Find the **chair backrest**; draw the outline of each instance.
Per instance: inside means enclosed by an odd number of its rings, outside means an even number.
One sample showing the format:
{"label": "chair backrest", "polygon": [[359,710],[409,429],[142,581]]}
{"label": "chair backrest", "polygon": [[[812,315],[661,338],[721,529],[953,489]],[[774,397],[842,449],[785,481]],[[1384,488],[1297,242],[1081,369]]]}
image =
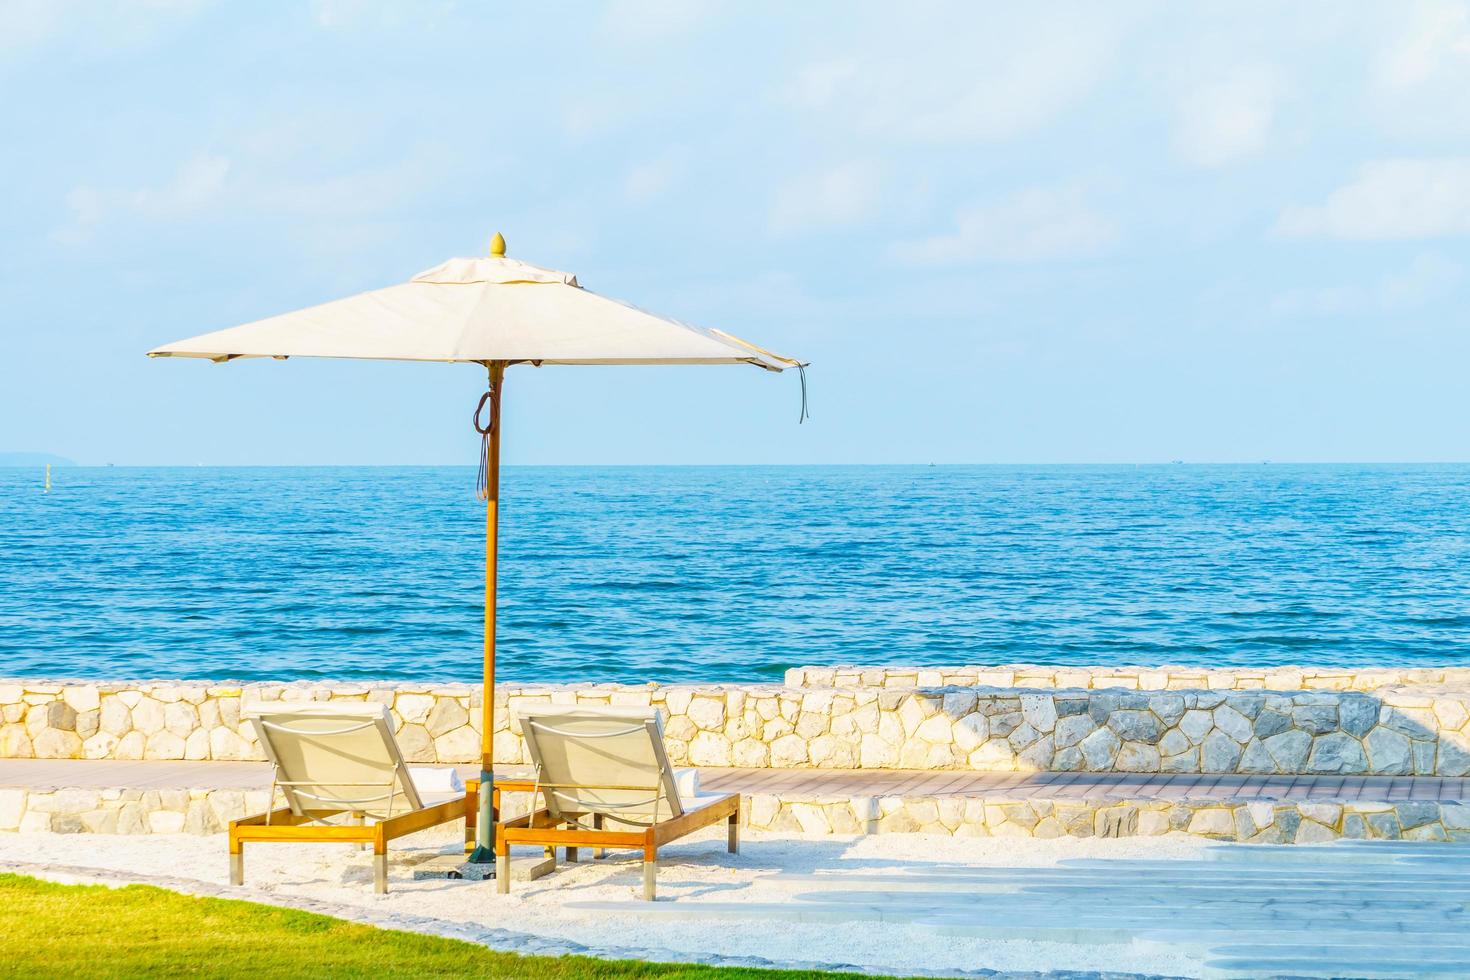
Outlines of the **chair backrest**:
{"label": "chair backrest", "polygon": [[253,725],[266,754],[275,767],[275,779],[294,815],[316,811],[355,813],[378,819],[420,809],[424,806],[407,770],[393,732],[391,716],[386,705],[365,702],[291,703],[262,702],[244,712]]}
{"label": "chair backrest", "polygon": [[672,770],[664,748],[662,716],[657,709],[632,707],[591,707],[561,708],[552,706],[523,709],[518,715],[529,753],[536,766],[538,787],[552,815],[561,820],[594,813],[623,824],[645,826],[683,814]]}

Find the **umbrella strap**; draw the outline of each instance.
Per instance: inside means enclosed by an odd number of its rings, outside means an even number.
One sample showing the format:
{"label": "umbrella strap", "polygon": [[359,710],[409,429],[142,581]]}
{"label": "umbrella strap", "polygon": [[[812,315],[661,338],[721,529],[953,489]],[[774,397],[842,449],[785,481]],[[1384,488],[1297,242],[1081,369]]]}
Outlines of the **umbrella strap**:
{"label": "umbrella strap", "polygon": [[[495,392],[493,388],[483,394],[477,406],[472,421],[476,430],[481,436],[481,447],[477,485],[477,496],[480,501],[489,500],[489,490],[491,437],[497,423]],[[482,425],[481,418],[482,413],[486,414],[487,419]]]}
{"label": "umbrella strap", "polygon": [[807,381],[805,373],[806,364],[797,364],[800,381],[801,395],[801,405],[799,417],[799,425],[810,418],[808,403],[808,394]]}

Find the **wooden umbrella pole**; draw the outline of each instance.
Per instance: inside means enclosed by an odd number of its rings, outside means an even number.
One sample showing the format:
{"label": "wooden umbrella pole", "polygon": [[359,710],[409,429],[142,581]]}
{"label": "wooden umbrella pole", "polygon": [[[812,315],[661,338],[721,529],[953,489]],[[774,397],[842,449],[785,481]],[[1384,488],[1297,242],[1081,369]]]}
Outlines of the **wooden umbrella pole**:
{"label": "wooden umbrella pole", "polygon": [[475,847],[468,859],[473,864],[494,864],[495,829],[493,814],[493,756],[495,684],[497,581],[498,565],[498,510],[501,427],[501,397],[506,361],[493,361],[488,364],[489,375],[491,419],[485,465],[486,533],[481,754],[482,758]]}

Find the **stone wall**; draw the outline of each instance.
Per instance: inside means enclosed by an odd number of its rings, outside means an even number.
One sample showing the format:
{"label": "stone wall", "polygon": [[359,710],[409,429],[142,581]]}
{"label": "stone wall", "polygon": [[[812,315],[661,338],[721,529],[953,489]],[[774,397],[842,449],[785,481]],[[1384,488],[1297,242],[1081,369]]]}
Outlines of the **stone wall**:
{"label": "stone wall", "polygon": [[[1470,841],[1470,803],[1430,801],[1398,802],[1322,799],[1264,801],[1128,799],[1105,796],[1094,799],[1057,801],[951,796],[814,796],[752,793],[743,800],[740,822],[753,829],[819,835],[921,832],[967,837],[1121,837],[1161,835],[1173,831],[1220,840],[1266,843],[1313,843],[1337,839]],[[0,832],[133,834],[220,833],[232,819],[266,810],[268,790],[207,790],[70,789],[44,790],[0,787]],[[526,811],[524,794],[506,794],[507,816]]]}
{"label": "stone wall", "polygon": [[1407,686],[1450,686],[1470,690],[1470,668],[1454,667],[1406,668],[1331,668],[1300,666],[1269,668],[1228,668],[1169,666],[1070,667],[1024,665],[919,667],[915,666],[810,666],[789,669],[784,676],[786,686],[808,688],[876,688],[899,689],[953,687],[1116,689],[1139,690],[1297,690],[1364,691]]}
{"label": "stone wall", "polygon": [[[1372,691],[1154,690],[956,686],[938,688],[685,685],[675,686],[507,686],[497,689],[496,759],[509,764],[528,761],[511,715],[521,706],[548,704],[657,705],[665,710],[668,752],[676,765],[950,770],[1470,775],[1470,687],[1376,687]],[[479,754],[479,689],[468,685],[223,684],[167,682],[101,684],[0,681],[0,757],[232,760],[263,758],[241,706],[261,701],[367,700],[389,705],[401,746],[410,762],[473,763]]]}

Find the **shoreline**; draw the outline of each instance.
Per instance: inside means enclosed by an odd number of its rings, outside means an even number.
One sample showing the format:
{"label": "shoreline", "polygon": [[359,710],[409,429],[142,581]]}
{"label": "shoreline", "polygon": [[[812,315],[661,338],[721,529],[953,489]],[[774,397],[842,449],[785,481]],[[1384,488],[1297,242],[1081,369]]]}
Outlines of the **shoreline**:
{"label": "shoreline", "polygon": [[[707,679],[668,682],[658,681],[579,680],[557,681],[507,679],[497,684],[497,689],[532,689],[601,688],[631,690],[671,687],[867,687],[912,688],[971,687],[1159,690],[1180,689],[1241,690],[1367,690],[1392,686],[1470,685],[1470,666],[1449,662],[1409,665],[1383,665],[1376,660],[1371,666],[1308,663],[1264,666],[1174,663],[1080,664],[1036,662],[941,664],[904,663],[808,665],[786,668],[782,679],[765,682]],[[0,675],[0,686],[85,687],[122,690],[140,686],[333,688],[390,687],[403,690],[480,689],[478,681],[426,680],[405,677],[256,679],[133,675],[88,676],[41,674]]]}

